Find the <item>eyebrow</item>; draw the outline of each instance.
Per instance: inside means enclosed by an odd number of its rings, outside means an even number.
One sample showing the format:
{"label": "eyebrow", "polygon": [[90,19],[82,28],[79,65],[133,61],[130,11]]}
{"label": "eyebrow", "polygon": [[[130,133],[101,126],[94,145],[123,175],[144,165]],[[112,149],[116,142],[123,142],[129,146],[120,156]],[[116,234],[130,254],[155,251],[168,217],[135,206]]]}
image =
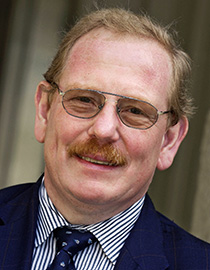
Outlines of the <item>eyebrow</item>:
{"label": "eyebrow", "polygon": [[[83,84],[77,83],[72,84],[68,85],[68,87],[65,87],[65,91],[67,91],[71,89],[73,90],[74,89],[91,90],[93,90],[101,92],[105,94],[107,93],[108,94],[112,94],[112,93],[107,91],[101,90],[93,86],[88,86]],[[139,100],[152,104],[150,100],[149,100],[144,97],[139,97],[131,95],[118,94],[114,93],[115,95],[120,97],[131,98]]]}

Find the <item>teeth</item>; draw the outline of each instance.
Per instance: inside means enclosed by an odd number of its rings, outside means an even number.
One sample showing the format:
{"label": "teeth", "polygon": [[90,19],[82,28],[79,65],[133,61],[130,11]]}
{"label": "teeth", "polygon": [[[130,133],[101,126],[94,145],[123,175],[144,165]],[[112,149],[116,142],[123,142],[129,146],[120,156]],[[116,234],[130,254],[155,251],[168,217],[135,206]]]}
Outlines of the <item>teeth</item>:
{"label": "teeth", "polygon": [[98,160],[97,160],[87,157],[80,156],[80,158],[86,161],[96,164],[110,166],[114,166],[114,164],[111,164],[111,163]]}

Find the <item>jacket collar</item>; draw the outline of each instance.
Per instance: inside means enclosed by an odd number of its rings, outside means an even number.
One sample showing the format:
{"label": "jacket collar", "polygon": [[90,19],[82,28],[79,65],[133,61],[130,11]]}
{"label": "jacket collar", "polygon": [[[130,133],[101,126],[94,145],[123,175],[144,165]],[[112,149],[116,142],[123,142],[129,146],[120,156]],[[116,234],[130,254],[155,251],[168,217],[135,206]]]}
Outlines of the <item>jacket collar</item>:
{"label": "jacket collar", "polygon": [[121,252],[114,270],[126,270],[130,269],[147,270],[161,270],[166,269],[169,265],[164,252],[163,239],[163,235],[160,221],[157,213],[148,195],[146,195],[144,205],[141,214],[124,245]]}

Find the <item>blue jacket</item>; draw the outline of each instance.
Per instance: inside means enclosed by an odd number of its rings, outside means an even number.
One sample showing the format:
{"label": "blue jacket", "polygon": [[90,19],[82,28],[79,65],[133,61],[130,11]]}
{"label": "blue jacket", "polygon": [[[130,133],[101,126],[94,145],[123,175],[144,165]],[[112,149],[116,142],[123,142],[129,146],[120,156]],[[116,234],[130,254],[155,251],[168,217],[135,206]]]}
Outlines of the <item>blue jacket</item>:
{"label": "blue jacket", "polygon": [[[205,270],[210,269],[210,245],[194,237],[179,227],[174,223],[156,211],[148,195],[147,194],[145,201],[140,217],[131,232],[122,250],[114,270]],[[25,184],[0,190],[0,270],[31,270],[32,254],[33,252],[37,217],[39,201],[38,200],[38,192],[41,181],[41,177],[37,183]]]}

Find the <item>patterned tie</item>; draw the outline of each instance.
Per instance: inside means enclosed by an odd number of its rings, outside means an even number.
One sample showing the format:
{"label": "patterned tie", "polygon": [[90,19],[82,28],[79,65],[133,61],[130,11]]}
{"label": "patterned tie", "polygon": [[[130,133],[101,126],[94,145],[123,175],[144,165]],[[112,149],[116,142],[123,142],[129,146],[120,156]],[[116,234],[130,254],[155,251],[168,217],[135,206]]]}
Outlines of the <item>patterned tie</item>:
{"label": "patterned tie", "polygon": [[66,269],[71,270],[75,270],[75,268],[73,260],[73,256],[78,252],[84,249],[91,244],[96,241],[96,238],[91,233],[86,231],[72,230],[67,227],[62,227],[64,228],[60,228],[56,229],[54,233],[57,240],[57,242],[56,249],[58,253],[57,254],[51,265],[46,269],[49,270],[62,270]]}

